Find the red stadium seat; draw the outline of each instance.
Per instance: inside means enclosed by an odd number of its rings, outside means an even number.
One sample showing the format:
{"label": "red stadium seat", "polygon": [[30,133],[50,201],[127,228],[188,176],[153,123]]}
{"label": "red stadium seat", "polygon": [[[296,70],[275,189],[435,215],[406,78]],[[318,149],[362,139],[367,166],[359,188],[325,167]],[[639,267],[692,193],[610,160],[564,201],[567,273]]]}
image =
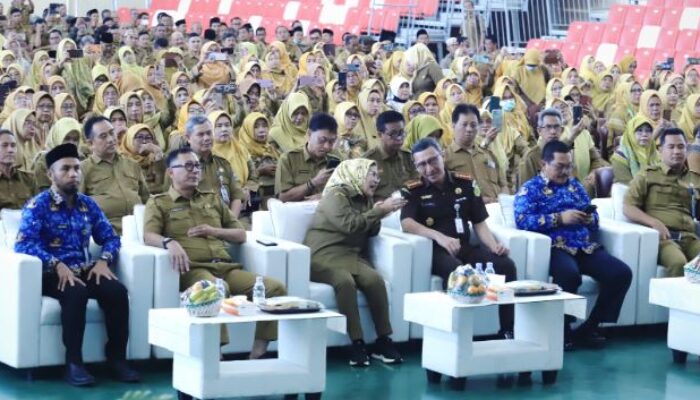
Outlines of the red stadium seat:
{"label": "red stadium seat", "polygon": [[[210,13],[214,14],[218,13],[219,1],[213,0],[191,0],[190,9],[195,11],[198,13]],[[210,18],[214,16],[212,15]]]}
{"label": "red stadium seat", "polygon": [[627,10],[625,18],[624,24],[626,28],[631,27],[640,27],[643,23],[646,7],[642,6],[630,6]]}
{"label": "red stadium seat", "polygon": [[565,43],[563,40],[546,40],[544,45],[544,49],[552,49],[561,50]]}
{"label": "red stadium seat", "polygon": [[615,57],[615,62],[619,62],[622,58],[628,55],[635,55],[636,49],[635,47],[623,47],[619,46],[617,50]]}
{"label": "red stadium seat", "polygon": [[700,7],[700,0],[685,0],[683,5],[686,7]]}
{"label": "red stadium seat", "polygon": [[623,5],[614,5],[609,9],[608,16],[608,24],[623,24],[625,21],[625,17],[629,6]]}
{"label": "red stadium seat", "polygon": [[589,23],[577,21],[578,22],[573,22],[570,26],[568,31],[566,40],[571,43],[581,43],[589,27]]}
{"label": "red stadium seat", "polygon": [[579,66],[578,61],[578,53],[580,48],[580,44],[576,43],[567,43],[561,48],[562,55],[565,61],[568,65],[577,67]]}
{"label": "red stadium seat", "polygon": [[688,58],[700,58],[700,51],[690,51],[688,52],[680,52],[676,53],[675,58],[675,72],[679,73],[683,73],[684,68],[687,66],[687,62]]}
{"label": "red stadium seat", "polygon": [[532,39],[528,42],[527,47],[527,49],[533,49],[542,50],[544,47],[545,41],[542,39]]}
{"label": "red stadium seat", "polygon": [[583,42],[587,44],[600,43],[602,39],[605,29],[605,24],[601,23],[590,23],[585,33],[584,37]]}
{"label": "red stadium seat", "polygon": [[681,51],[685,51],[694,50],[696,45],[698,34],[698,30],[681,30],[677,38],[676,45],[674,46],[677,50]]}
{"label": "red stadium seat", "polygon": [[678,29],[683,10],[682,8],[666,8],[661,24],[662,28]]}
{"label": "red stadium seat", "polygon": [[602,39],[602,43],[611,43],[615,44],[619,43],[623,29],[623,25],[616,25],[608,24],[603,35]]}
{"label": "red stadium seat", "polygon": [[650,70],[653,68],[654,62],[659,60],[655,60],[655,51],[652,49],[639,49],[635,54],[636,62],[637,60],[638,69],[643,70]]}
{"label": "red stadium seat", "polygon": [[643,25],[655,25],[660,26],[664,15],[664,8],[660,7],[647,7],[644,13],[644,18],[642,22]]}
{"label": "red stadium seat", "polygon": [[636,47],[640,32],[641,28],[637,26],[625,26],[622,33],[620,38],[619,45],[623,47]]}
{"label": "red stadium seat", "polygon": [[666,49],[675,51],[678,35],[678,31],[675,29],[663,29],[660,34],[656,46],[657,49]]}

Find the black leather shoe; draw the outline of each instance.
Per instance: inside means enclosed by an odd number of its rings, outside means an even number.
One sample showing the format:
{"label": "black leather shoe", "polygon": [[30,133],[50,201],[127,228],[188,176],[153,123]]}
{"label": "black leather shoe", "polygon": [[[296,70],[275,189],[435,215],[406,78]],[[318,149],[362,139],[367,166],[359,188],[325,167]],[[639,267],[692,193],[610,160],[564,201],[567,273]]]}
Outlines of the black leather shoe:
{"label": "black leather shoe", "polygon": [[94,384],[95,380],[93,376],[88,372],[82,364],[72,363],[66,364],[65,379],[71,385],[80,387],[83,386],[89,386]]}
{"label": "black leather shoe", "polygon": [[587,348],[592,349],[601,349],[605,347],[607,340],[604,336],[600,335],[597,331],[590,331],[588,332],[575,332],[574,337],[574,342],[577,347]]}
{"label": "black leather shoe", "polygon": [[110,363],[110,368],[112,372],[112,378],[118,381],[130,383],[139,382],[141,379],[139,373],[133,369],[129,367],[126,361],[119,361]]}

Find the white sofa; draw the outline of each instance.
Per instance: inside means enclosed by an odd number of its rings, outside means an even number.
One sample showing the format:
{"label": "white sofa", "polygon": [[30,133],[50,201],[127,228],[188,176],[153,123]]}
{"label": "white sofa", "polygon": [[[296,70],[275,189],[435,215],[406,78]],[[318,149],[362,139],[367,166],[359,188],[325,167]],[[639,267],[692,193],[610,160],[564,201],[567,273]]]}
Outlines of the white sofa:
{"label": "white sofa", "polygon": [[[239,245],[231,245],[230,250],[232,258],[243,265],[246,270],[276,279],[284,283],[286,279],[286,255],[284,251],[275,247],[266,247],[256,242],[252,235],[248,234],[246,242]],[[152,294],[152,308],[171,308],[180,306],[179,273],[172,269],[170,259],[166,250],[160,248],[144,246],[154,258]],[[254,324],[230,324],[228,328],[230,335],[230,343],[222,348],[223,353],[242,353],[250,351],[254,338]],[[134,209],[134,215],[123,217],[122,224],[124,242],[143,245],[144,219],[145,206],[137,205]],[[173,356],[171,352],[158,347],[153,347],[153,355],[157,358],[169,358]],[[271,348],[275,348],[274,342]]]}
{"label": "white sofa", "polygon": [[[308,287],[308,298],[321,302],[329,309],[337,311],[335,292],[330,285],[310,281],[309,265],[310,261],[310,251],[308,247],[301,245],[313,218],[317,202],[294,202],[284,203],[272,198],[268,203],[269,211],[260,211],[253,213],[253,234],[271,235],[276,238],[296,243],[306,254],[302,257],[288,257],[288,276],[304,274]],[[385,279],[390,309],[390,319],[393,331],[392,338],[398,343],[409,339],[409,327],[407,322],[403,320],[403,296],[411,290],[411,249],[409,244],[383,232],[369,240],[369,260],[375,268]],[[358,289],[358,303],[363,331],[367,342],[373,341],[376,335],[365,296]],[[333,346],[350,344],[348,337],[334,332],[329,332],[328,345]]]}
{"label": "white sofa", "polygon": [[[0,294],[0,320],[3,326],[0,344],[0,362],[15,368],[28,368],[65,364],[65,349],[62,342],[62,328],[60,318],[60,306],[57,300],[42,296],[42,263],[38,258],[14,252],[13,247],[19,227],[20,211],[3,210],[1,231],[4,237],[0,239],[0,257],[3,261],[0,271],[0,280],[4,287]],[[128,290],[130,311],[129,328],[130,332],[127,353],[127,359],[147,359],[150,355],[147,333],[148,310],[151,306],[153,291],[153,257],[144,246],[123,244],[115,268],[115,273]],[[104,348],[107,340],[102,312],[95,299],[90,299],[87,304],[86,325],[82,350],[84,362],[97,362],[105,360]],[[93,243],[89,249],[94,258],[100,257],[100,248]]]}
{"label": "white sofa", "polygon": [[[615,325],[636,325],[636,309],[638,301],[637,293],[639,248],[640,244],[639,236],[636,227],[626,224],[620,224],[601,218],[600,228],[593,239],[602,244],[609,253],[623,261],[631,268],[633,276],[631,285],[625,298],[618,321]],[[527,235],[528,241],[533,242],[528,244],[528,262],[525,278],[543,281],[550,281],[549,268],[551,248],[551,240],[547,236],[538,233],[521,231]],[[515,220],[513,208],[514,196],[500,195],[498,204],[489,204],[488,209],[492,223],[504,225],[515,228]],[[598,291],[598,285],[591,277],[584,275],[582,284],[577,293],[587,298],[588,313],[595,304]]]}
{"label": "white sofa", "polygon": [[598,206],[599,214],[610,222],[620,226],[631,226],[639,235],[639,251],[636,263],[638,274],[636,289],[637,302],[635,324],[647,324],[662,323],[668,321],[668,310],[664,308],[649,303],[649,286],[651,278],[661,278],[667,276],[666,269],[658,264],[659,235],[657,231],[648,227],[633,223],[624,216],[623,209],[624,197],[628,188],[625,184],[616,183],[612,185],[611,198],[596,199],[592,202]]}

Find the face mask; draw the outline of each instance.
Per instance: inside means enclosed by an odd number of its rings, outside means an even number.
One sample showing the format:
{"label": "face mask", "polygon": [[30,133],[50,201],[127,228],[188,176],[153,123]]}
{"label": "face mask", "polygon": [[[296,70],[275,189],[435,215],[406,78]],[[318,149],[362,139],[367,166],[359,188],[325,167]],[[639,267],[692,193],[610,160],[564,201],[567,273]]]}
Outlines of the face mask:
{"label": "face mask", "polygon": [[500,103],[501,108],[506,112],[511,112],[514,110],[515,106],[515,102],[513,99],[510,99],[506,100],[502,100]]}
{"label": "face mask", "polygon": [[537,67],[536,65],[526,65],[526,69],[531,72],[535,71]]}

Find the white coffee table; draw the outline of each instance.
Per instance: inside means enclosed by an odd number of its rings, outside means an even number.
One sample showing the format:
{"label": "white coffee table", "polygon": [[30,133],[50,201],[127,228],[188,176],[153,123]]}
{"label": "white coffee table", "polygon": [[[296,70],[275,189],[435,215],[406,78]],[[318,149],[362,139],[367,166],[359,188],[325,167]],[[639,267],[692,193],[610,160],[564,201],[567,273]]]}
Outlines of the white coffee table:
{"label": "white coffee table", "polygon": [[[528,379],[531,371],[542,371],[544,384],[555,383],[558,370],[563,367],[563,330],[565,313],[585,319],[586,299],[580,296],[564,292],[552,295],[527,297],[517,297],[511,302],[494,302],[486,300],[476,305],[458,302],[442,292],[406,293],[404,304],[404,318],[408,321],[423,325],[422,367],[427,370],[428,380],[432,383],[439,382],[442,374],[455,378],[452,383],[454,389],[463,389],[468,376],[487,374],[524,373],[523,377]],[[514,340],[503,340],[473,341],[474,325],[479,322],[474,320],[475,311],[480,307],[495,306],[505,304],[515,304]]]}
{"label": "white coffee table", "polygon": [[[324,310],[313,313],[276,315],[260,312],[250,316],[235,316],[222,313],[217,317],[203,318],[190,317],[184,308],[152,309],[149,313],[149,343],[170,350],[174,353],[173,368],[173,387],[181,393],[198,398],[213,398],[306,393],[308,398],[319,398],[325,387],[326,369],[326,328],[342,333],[346,332],[345,317],[338,313]],[[251,323],[263,321],[278,321],[278,359],[232,361],[220,361],[220,324]]]}
{"label": "white coffee table", "polygon": [[650,279],[649,303],[669,308],[669,318],[667,339],[668,347],[672,350],[674,363],[685,363],[688,353],[700,355],[700,340],[698,340],[698,332],[700,332],[700,284],[692,284],[683,277],[676,278],[666,278]]}

